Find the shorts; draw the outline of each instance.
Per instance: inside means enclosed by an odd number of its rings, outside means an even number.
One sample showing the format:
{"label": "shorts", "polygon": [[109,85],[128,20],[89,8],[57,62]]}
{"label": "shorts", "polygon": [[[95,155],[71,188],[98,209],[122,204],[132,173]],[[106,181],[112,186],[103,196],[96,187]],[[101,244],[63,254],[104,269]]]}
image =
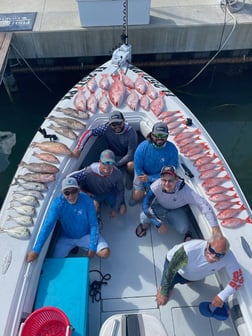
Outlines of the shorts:
{"label": "shorts", "polygon": [[[53,253],[52,257],[55,258],[62,258],[66,257],[73,248],[77,246],[85,250],[89,249],[90,236],[89,234],[77,239],[72,239],[64,237],[59,237],[59,238],[56,243]],[[101,235],[99,235],[99,237],[96,252],[97,253],[101,250],[105,248],[109,248],[107,243]]]}
{"label": "shorts", "polygon": [[133,190],[140,191],[145,191],[149,189],[151,183],[149,182],[141,182],[137,175],[136,176],[136,172],[134,175],[133,186]]}

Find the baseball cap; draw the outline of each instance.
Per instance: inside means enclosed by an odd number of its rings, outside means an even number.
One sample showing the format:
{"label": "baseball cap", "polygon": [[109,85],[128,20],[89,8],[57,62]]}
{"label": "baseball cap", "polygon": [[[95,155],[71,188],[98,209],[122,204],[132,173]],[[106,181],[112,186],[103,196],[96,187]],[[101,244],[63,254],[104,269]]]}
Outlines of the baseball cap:
{"label": "baseball cap", "polygon": [[104,164],[114,164],[115,162],[115,156],[113,152],[114,151],[112,151],[108,149],[107,149],[103,151],[102,152],[100,156],[100,161]]}
{"label": "baseball cap", "polygon": [[163,134],[168,135],[169,133],[168,127],[165,123],[161,122],[158,122],[154,124],[152,129],[152,133],[155,134]]}
{"label": "baseball cap", "polygon": [[109,124],[116,122],[123,122],[125,120],[123,114],[119,111],[116,110],[112,112],[109,118]]}
{"label": "baseball cap", "polygon": [[62,191],[63,191],[68,188],[79,188],[77,180],[73,177],[66,177],[62,182]]}
{"label": "baseball cap", "polygon": [[166,174],[174,176],[177,176],[175,167],[171,166],[164,166],[162,169],[160,174],[161,176]]}

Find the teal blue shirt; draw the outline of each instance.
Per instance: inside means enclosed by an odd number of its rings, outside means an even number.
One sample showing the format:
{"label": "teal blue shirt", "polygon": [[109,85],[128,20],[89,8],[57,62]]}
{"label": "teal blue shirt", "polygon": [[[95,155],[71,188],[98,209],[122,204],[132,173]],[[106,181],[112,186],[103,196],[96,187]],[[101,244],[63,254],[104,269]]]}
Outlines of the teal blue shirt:
{"label": "teal blue shirt", "polygon": [[97,220],[95,208],[92,199],[87,195],[81,192],[80,191],[78,200],[75,204],[71,204],[67,201],[63,195],[61,195],[54,199],[50,207],[46,218],[39,233],[38,238],[32,251],[39,253],[54,227],[55,223],[58,221],[60,222],[61,236],[63,236],[72,239],[78,239],[90,233],[90,237],[89,250],[96,251],[99,235],[98,225]]}

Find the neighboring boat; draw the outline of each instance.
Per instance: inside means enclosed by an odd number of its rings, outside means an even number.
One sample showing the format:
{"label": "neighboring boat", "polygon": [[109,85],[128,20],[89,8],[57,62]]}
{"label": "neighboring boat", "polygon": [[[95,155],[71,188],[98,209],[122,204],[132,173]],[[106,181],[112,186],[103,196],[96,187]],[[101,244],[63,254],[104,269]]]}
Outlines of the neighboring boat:
{"label": "neighboring boat", "polygon": [[[110,219],[106,208],[102,209],[104,226],[102,233],[111,247],[111,257],[107,260],[101,260],[96,257],[90,261],[90,280],[96,279],[96,275],[107,274],[112,276],[101,289],[101,298],[97,302],[90,298],[88,332],[89,336],[119,335],[118,330],[105,331],[108,326],[123,323],[125,316],[138,315],[143,323],[148,323],[149,317],[162,322],[163,327],[159,324],[160,333],[155,329],[152,334],[163,335],[164,328],[168,336],[193,335],[238,335],[252,335],[252,298],[251,275],[252,212],[233,174],[221,153],[202,125],[186,106],[167,88],[156,79],[131,64],[131,46],[126,42],[113,52],[112,59],[96,69],[77,83],[57,104],[43,123],[27,149],[14,177],[2,207],[0,215],[0,260],[1,264],[0,287],[0,336],[17,336],[22,322],[33,310],[41,270],[49,245],[49,241],[36,261],[28,265],[25,260],[26,254],[33,246],[51,202],[61,191],[61,182],[66,175],[98,159],[98,155],[105,145],[93,137],[88,141],[78,159],[72,158],[70,154],[77,142],[77,138],[83,130],[98,126],[108,120],[109,112],[116,109],[124,113],[126,119],[137,131],[141,140],[147,135],[156,121],[161,120],[168,124],[170,131],[169,139],[175,143],[180,153],[179,175],[183,177],[190,186],[210,202],[220,218],[219,222],[222,232],[229,240],[233,251],[243,268],[245,281],[244,285],[237,293],[236,297],[229,302],[232,314],[227,321],[213,321],[200,315],[198,308],[200,302],[210,300],[227,279],[225,272],[209,277],[203,282],[190,285],[179,286],[166,306],[158,307],[154,299],[159,285],[164,261],[167,250],[184,238],[170,228],[167,235],[159,235],[154,227],[150,229],[146,237],[140,239],[135,236],[135,228],[138,223],[141,206],[129,207],[126,216]],[[216,197],[206,192],[205,181],[198,157],[209,159],[215,166],[222,187],[228,188],[218,191],[226,201],[223,205],[224,209],[238,209],[230,221],[226,220],[215,207],[221,196]],[[191,209],[197,223],[192,229],[195,236],[209,237],[211,231],[208,222],[195,208]],[[186,149],[182,137],[187,137],[186,143],[192,142],[194,146]],[[44,160],[51,161],[49,166],[43,166]],[[126,200],[130,195],[130,191],[126,191]],[[113,324],[111,320],[120,321]],[[209,188],[211,181],[207,179]],[[216,179],[212,187],[217,185]],[[129,89],[133,82],[134,88]]]}

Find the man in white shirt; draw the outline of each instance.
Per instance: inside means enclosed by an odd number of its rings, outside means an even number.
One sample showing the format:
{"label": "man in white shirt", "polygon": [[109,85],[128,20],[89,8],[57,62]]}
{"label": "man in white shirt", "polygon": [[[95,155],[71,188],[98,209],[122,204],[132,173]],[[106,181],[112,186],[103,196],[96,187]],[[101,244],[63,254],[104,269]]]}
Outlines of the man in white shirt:
{"label": "man in white shirt", "polygon": [[212,300],[211,304],[215,307],[222,307],[225,301],[230,295],[235,293],[243,283],[244,279],[243,278],[242,270],[231,250],[229,248],[229,241],[219,233],[216,233],[210,241],[195,239],[176,245],[168,252],[164,267],[160,288],[158,290],[156,298],[158,305],[165,305],[169,300],[172,290],[177,283],[183,284],[204,279],[208,275],[214,274],[221,269],[225,268],[230,278],[228,283]]}

